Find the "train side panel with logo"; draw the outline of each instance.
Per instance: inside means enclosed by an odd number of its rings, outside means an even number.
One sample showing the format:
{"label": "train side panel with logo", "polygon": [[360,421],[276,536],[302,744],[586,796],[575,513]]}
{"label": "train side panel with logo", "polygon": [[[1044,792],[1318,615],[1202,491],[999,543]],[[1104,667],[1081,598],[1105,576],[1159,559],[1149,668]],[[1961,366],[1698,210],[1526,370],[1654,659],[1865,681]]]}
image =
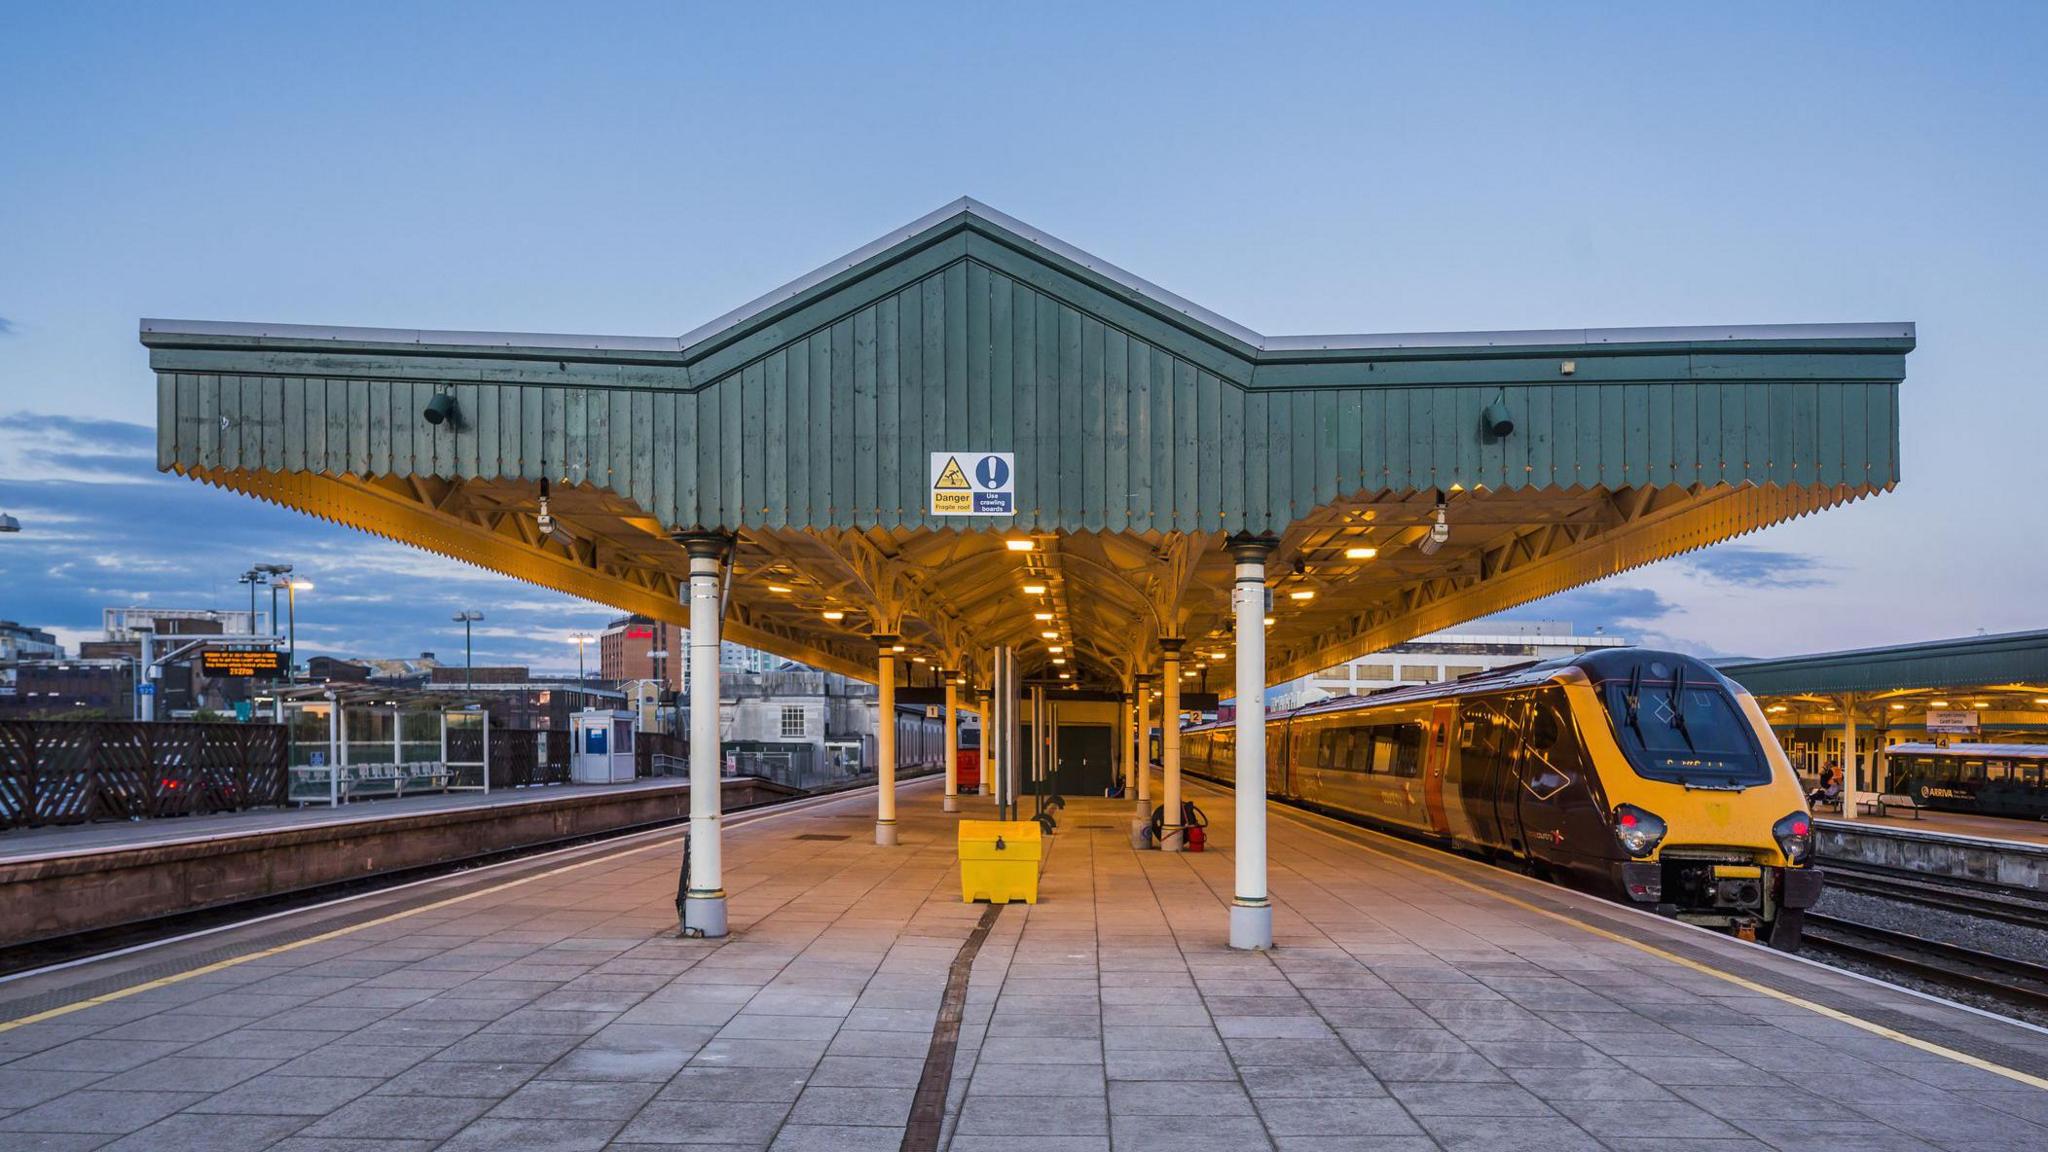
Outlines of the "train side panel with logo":
{"label": "train side panel with logo", "polygon": [[[1275,796],[1526,868],[1538,875],[1746,936],[1763,935],[1780,947],[1796,947],[1802,911],[1818,898],[1822,874],[1811,866],[1813,832],[1801,789],[1761,711],[1747,692],[1691,656],[1621,648],[1494,671],[1455,681],[1336,699],[1269,718],[1267,788]],[[1234,730],[1228,722],[1193,727],[1184,734],[1184,770],[1226,781],[1233,775]]]}

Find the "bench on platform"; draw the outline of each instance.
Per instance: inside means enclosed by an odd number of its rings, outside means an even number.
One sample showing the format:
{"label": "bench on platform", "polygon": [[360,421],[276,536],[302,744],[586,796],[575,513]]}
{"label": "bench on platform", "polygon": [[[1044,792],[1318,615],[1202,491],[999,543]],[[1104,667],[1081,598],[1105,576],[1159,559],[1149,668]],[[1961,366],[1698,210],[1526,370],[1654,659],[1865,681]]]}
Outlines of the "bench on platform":
{"label": "bench on platform", "polygon": [[1910,812],[1915,820],[1919,819],[1924,806],[1910,795],[1894,793],[1878,794],[1874,799],[1859,801],[1859,808],[1879,816],[1886,816],[1890,810],[1895,809]]}

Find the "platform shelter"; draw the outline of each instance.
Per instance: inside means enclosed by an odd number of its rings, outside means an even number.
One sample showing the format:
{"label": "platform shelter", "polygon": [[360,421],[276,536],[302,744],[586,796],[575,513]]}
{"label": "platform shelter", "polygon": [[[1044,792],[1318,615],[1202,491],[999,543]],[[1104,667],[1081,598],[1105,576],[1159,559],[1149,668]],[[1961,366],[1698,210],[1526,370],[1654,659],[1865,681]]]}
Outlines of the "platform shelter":
{"label": "platform shelter", "polygon": [[[1265,686],[1543,595],[1888,489],[1898,480],[1898,391],[1915,337],[1911,323],[1305,336],[1263,336],[974,201],[961,200],[683,336],[641,338],[316,327],[248,322],[142,321],[158,381],[160,467],[628,611],[691,626],[692,684],[716,683],[721,637],[880,683],[884,716],[907,665],[922,661],[981,688],[1007,668],[994,710],[1016,718],[1026,685],[1115,693],[1123,772],[1142,811],[1153,802],[1132,734],[1162,724],[1165,848],[1179,845],[1178,693],[1199,669],[1236,686],[1241,720],[1259,721]],[[1271,942],[1262,794],[1236,796],[1237,872],[1230,939],[1249,948]],[[712,932],[724,925],[715,788],[696,788],[690,914]],[[693,778],[716,779],[715,693],[693,693]],[[895,841],[892,733],[884,726],[875,840]],[[990,749],[1001,779],[1023,755],[999,723]],[[1240,779],[1263,771],[1262,740],[1237,741]]]}
{"label": "platform shelter", "polygon": [[[1855,768],[1855,801],[1865,801],[1892,790],[1886,750],[1896,743],[1929,740],[2048,743],[2048,632],[2036,630],[1765,659],[1722,661],[1719,669],[1755,694],[1797,767],[1813,773],[1825,759]],[[1857,818],[1857,802],[1842,804],[1842,819]]]}

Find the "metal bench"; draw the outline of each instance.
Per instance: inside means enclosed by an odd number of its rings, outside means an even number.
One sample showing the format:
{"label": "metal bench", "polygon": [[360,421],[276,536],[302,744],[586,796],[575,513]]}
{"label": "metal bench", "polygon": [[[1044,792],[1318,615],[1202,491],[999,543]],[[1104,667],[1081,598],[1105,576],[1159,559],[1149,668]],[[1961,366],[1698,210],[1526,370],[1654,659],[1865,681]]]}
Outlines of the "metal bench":
{"label": "metal bench", "polygon": [[1886,815],[1890,809],[1898,809],[1910,812],[1915,820],[1919,819],[1923,806],[1909,794],[1885,793],[1877,797],[1874,803],[1878,816]]}

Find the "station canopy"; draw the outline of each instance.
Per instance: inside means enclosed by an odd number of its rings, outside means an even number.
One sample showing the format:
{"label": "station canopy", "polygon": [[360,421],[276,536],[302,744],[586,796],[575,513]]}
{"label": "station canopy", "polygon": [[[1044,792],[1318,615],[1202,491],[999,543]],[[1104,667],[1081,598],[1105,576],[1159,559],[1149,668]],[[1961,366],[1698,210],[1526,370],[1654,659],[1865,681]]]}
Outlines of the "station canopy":
{"label": "station canopy", "polygon": [[1928,712],[1951,711],[1977,713],[1986,725],[2001,729],[2038,728],[2048,723],[2048,631],[2034,630],[1766,659],[1739,659],[1718,661],[1716,668],[1757,695],[1775,723],[1830,724],[1851,716],[1883,728],[1920,726]]}
{"label": "station canopy", "polygon": [[[1280,682],[1487,613],[1889,488],[1898,480],[1898,390],[1915,337],[1910,323],[1266,337],[973,201],[961,200],[681,337],[630,338],[143,320],[141,335],[158,378],[160,467],[590,600],[683,624],[687,535],[732,537],[725,638],[827,669],[873,679],[876,635],[899,635],[911,655],[984,678],[990,645],[1019,644],[1024,672],[1049,672],[1055,645],[1076,683],[1113,689],[1159,668],[1159,636],[1180,636],[1214,682],[1228,683],[1232,539],[1270,538],[1268,682]],[[933,515],[933,454],[1010,453],[1014,516]],[[1449,540],[1427,546],[1441,500]]]}

